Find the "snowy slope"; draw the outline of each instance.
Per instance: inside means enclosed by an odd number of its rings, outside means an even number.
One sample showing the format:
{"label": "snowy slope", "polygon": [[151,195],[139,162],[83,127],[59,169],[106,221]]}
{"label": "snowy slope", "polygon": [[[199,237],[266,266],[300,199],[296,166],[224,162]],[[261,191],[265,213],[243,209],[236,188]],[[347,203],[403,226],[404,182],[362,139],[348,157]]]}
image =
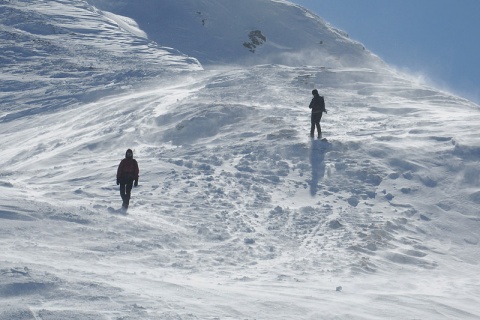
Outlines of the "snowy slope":
{"label": "snowy slope", "polygon": [[[480,142],[476,131],[480,122],[479,106],[413,81],[386,68],[366,66],[291,66],[270,64],[202,70],[198,62],[171,49],[165,57],[163,43],[151,43],[140,11],[134,21],[113,10],[79,9],[81,2],[36,1],[27,7],[23,1],[2,2],[2,27],[23,34],[7,10],[31,11],[32,16],[55,12],[48,20],[52,25],[75,21],[84,27],[92,18],[110,21],[114,30],[126,38],[97,36],[110,28],[86,29],[78,39],[63,39],[65,49],[91,36],[98,50],[125,58],[117,71],[109,67],[65,82],[75,85],[75,89],[59,87],[53,69],[43,66],[36,52],[27,51],[31,42],[9,42],[14,52],[27,52],[21,63],[13,58],[1,66],[9,69],[0,76],[4,101],[0,126],[2,157],[0,171],[0,319],[39,320],[82,319],[479,319],[479,266]],[[127,213],[121,212],[115,171],[127,148],[132,148],[140,166],[140,186],[134,189],[132,203]],[[308,138],[310,89],[317,87],[326,98],[328,112],[321,122],[327,142]],[[68,58],[45,49],[46,61],[63,57],[53,64],[59,71],[85,55]],[[282,21],[303,10],[278,0]],[[29,72],[42,86],[35,86],[30,77],[19,77],[21,65],[32,66]],[[153,73],[136,72],[144,61],[159,66]],[[38,98],[45,88],[56,89],[44,101]],[[217,9],[246,13],[228,4]],[[252,5],[264,6],[268,1],[251,1]],[[25,106],[35,106],[39,112],[25,111]],[[62,39],[62,34],[55,34],[50,41]],[[145,17],[153,10],[143,6]],[[143,40],[131,44],[130,37]],[[178,16],[187,14],[179,7]]]}
{"label": "snowy slope", "polygon": [[[202,68],[196,59],[187,57],[176,50],[163,47],[145,38],[133,20],[102,12],[82,0],[30,1],[13,0],[1,2],[0,13],[2,80],[1,96],[2,106],[0,117],[4,117],[11,112],[10,119],[26,113],[31,114],[51,110],[52,104],[65,106],[94,99],[112,88],[109,84],[121,83],[125,85],[132,85],[137,78],[159,75],[172,70],[198,70]],[[30,90],[29,100],[21,101],[22,105],[16,99],[18,91]]]}
{"label": "snowy slope", "polygon": [[302,8],[287,1],[255,0],[172,0],[154,1],[148,0],[126,1],[90,0],[88,1],[100,8],[120,15],[134,18],[150,39],[162,45],[171,46],[199,59],[203,65],[230,64],[235,63],[246,64],[275,63],[300,66],[305,65],[340,66],[377,66],[383,63],[359,43],[348,38],[346,34],[328,25],[320,18]]}

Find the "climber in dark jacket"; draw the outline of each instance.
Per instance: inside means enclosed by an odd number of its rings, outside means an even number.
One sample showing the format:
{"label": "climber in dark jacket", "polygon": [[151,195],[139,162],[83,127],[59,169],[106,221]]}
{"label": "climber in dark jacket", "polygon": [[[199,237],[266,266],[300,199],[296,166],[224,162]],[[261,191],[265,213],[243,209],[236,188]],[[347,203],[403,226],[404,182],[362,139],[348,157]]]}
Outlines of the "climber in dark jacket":
{"label": "climber in dark jacket", "polygon": [[126,152],[125,158],[121,161],[117,170],[117,185],[120,185],[120,194],[122,198],[123,202],[122,207],[126,209],[128,208],[131,194],[131,190],[133,186],[138,187],[139,169],[137,161],[133,157],[133,152],[130,148]]}
{"label": "climber in dark jacket", "polygon": [[312,111],[311,112],[311,126],[310,137],[314,138],[315,127],[317,128],[318,138],[320,138],[322,134],[321,130],[320,121],[322,117],[323,112],[327,113],[325,106],[324,97],[319,95],[319,94],[316,88],[312,92],[313,97],[310,103],[309,107]]}

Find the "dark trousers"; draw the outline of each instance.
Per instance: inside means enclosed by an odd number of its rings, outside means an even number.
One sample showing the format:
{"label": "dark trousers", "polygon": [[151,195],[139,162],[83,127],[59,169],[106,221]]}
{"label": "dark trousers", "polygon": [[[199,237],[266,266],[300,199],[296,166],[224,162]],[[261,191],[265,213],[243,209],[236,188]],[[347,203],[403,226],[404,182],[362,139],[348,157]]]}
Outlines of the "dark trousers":
{"label": "dark trousers", "polygon": [[133,179],[123,179],[121,180],[120,181],[120,194],[123,201],[123,205],[124,207],[128,207],[131,194],[131,192],[133,185]]}
{"label": "dark trousers", "polygon": [[311,127],[310,136],[313,137],[314,137],[315,127],[317,128],[317,132],[319,137],[321,134],[321,129],[320,122],[322,117],[322,113],[321,112],[319,113],[312,113],[311,118]]}

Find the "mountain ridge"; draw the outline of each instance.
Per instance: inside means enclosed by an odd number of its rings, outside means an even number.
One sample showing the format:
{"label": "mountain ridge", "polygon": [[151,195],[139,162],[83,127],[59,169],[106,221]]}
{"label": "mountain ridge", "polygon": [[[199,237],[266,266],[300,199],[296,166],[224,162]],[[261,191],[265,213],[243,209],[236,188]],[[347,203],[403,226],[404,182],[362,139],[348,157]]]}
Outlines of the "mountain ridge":
{"label": "mountain ridge", "polygon": [[[198,58],[204,65],[227,64],[242,64],[253,65],[265,62],[299,66],[307,64],[330,66],[352,66],[360,64],[374,66],[381,64],[381,60],[369,52],[360,44],[349,39],[347,35],[328,25],[320,18],[303,8],[288,1],[256,1],[248,0],[241,3],[232,0],[224,1],[199,1],[187,0],[175,1],[171,0],[153,3],[147,0],[138,2],[124,1],[114,4],[104,0],[91,0],[90,2],[100,8],[141,21],[141,27],[150,39],[162,44],[176,48],[187,54]],[[250,32],[261,32],[265,39],[254,51],[243,45],[249,41]],[[172,18],[170,12],[178,13],[182,16]]]}
{"label": "mountain ridge", "polygon": [[[84,1],[55,1],[50,3],[15,0],[2,3],[0,10],[0,25],[2,29],[3,55],[2,113],[0,118],[15,118],[24,114],[32,114],[52,110],[47,105],[57,104],[63,100],[62,107],[89,100],[104,95],[114,83],[125,82],[124,86],[132,85],[124,81],[128,79],[133,82],[146,76],[152,77],[167,72],[178,72],[203,69],[197,60],[186,56],[174,49],[161,47],[151,41],[124,31],[115,21],[111,20],[112,16],[106,16]],[[15,99],[15,93],[22,90],[30,90],[32,98],[21,107]],[[5,114],[6,110],[11,110],[10,115]]]}

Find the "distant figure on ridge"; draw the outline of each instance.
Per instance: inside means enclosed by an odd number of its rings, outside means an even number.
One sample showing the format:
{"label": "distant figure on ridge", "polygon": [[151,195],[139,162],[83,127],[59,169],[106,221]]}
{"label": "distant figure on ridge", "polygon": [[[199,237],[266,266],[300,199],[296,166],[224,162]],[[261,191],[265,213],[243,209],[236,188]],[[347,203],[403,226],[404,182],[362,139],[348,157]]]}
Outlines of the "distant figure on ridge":
{"label": "distant figure on ridge", "polygon": [[320,121],[322,117],[323,112],[327,113],[326,109],[325,108],[325,104],[324,97],[319,95],[319,94],[316,88],[312,92],[313,97],[309,106],[309,107],[312,111],[311,112],[311,125],[310,138],[314,138],[315,127],[317,128],[318,138],[321,138],[322,134],[320,123]]}
{"label": "distant figure on ridge", "polygon": [[133,186],[138,187],[139,169],[137,161],[133,157],[133,152],[130,148],[126,152],[125,158],[121,161],[117,170],[117,179],[116,181],[117,185],[120,185],[120,194],[123,201],[122,207],[125,209],[128,209],[131,192]]}

